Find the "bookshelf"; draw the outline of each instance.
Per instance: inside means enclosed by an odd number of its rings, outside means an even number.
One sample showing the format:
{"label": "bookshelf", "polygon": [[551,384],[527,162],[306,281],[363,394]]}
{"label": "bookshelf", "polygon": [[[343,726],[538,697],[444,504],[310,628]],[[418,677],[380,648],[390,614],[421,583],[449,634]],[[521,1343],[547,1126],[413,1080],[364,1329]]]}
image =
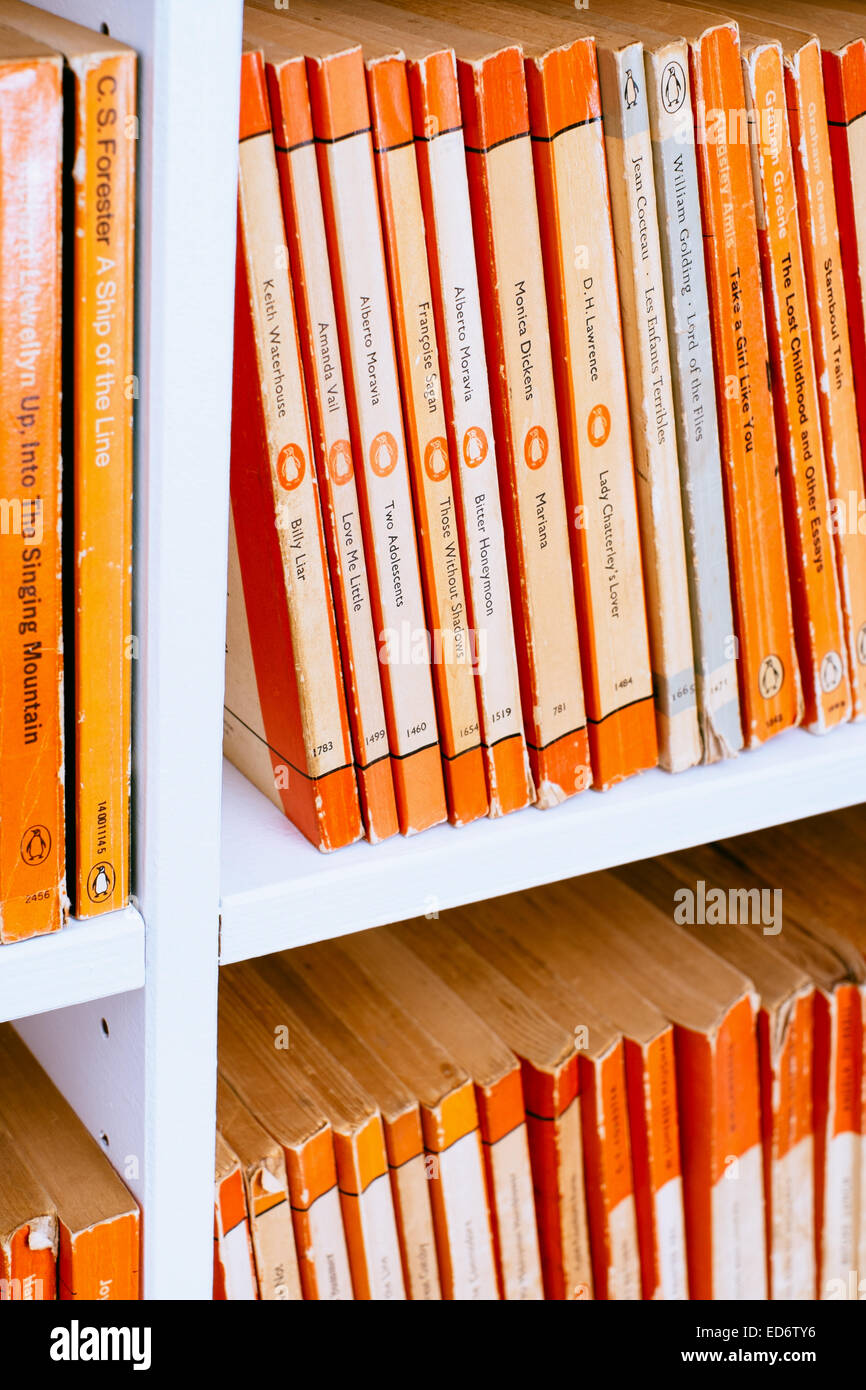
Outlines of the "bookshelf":
{"label": "bookshelf", "polygon": [[320,938],[419,914],[854,803],[866,795],[866,728],[844,728],[823,741],[797,731],[730,764],[673,778],[655,771],[602,796],[588,793],[550,813],[529,812],[455,831],[448,827],[372,849],[363,843],[327,858],[314,851],[258,792],[221,759],[238,81],[242,0],[40,0],[48,8],[129,41],[141,55],[138,251],[136,563],[135,623],[141,646],[135,674],[134,905],[122,913],[0,951],[0,1017],[11,1018],[143,1204],[144,1295],[171,1300],[209,1298],[212,1285],[217,966]]}

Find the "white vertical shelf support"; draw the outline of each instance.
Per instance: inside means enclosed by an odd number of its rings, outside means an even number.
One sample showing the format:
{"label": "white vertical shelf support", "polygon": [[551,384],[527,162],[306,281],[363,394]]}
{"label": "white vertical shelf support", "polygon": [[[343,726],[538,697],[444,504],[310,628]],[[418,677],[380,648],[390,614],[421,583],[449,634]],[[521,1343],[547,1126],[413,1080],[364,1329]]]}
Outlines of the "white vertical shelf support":
{"label": "white vertical shelf support", "polygon": [[[137,231],[138,287],[136,351],[140,388],[136,419],[136,519],[135,630],[141,642],[134,691],[134,891],[146,924],[145,990],[27,1020],[20,1030],[98,1138],[107,1133],[107,1150],[120,1170],[143,1149],[139,1177],[130,1181],[144,1208],[144,1293],[151,1299],[209,1298],[212,1284],[212,1195],[215,1104],[221,763],[238,112],[242,0],[40,0],[46,8],[130,43],[140,54],[140,128]],[[100,1054],[104,1010],[123,1021],[117,1046]],[[178,1257],[177,1232],[184,1231],[183,1258]],[[116,1121],[119,1149],[108,1126]]]}

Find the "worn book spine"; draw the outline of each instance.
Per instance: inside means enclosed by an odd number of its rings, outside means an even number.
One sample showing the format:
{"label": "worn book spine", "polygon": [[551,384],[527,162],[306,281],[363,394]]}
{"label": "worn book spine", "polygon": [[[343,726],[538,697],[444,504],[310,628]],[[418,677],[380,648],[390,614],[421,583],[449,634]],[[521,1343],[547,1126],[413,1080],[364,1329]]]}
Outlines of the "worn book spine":
{"label": "worn book spine", "polygon": [[586,1177],[586,1191],[595,1291],[598,1298],[631,1301],[641,1299],[641,1274],[628,1118],[624,1044],[620,1041],[602,1058],[580,1057],[581,1089],[581,1116]]}
{"label": "worn book spine", "polygon": [[714,354],[736,634],[740,705],[745,747],[753,747],[800,721],[802,706],[788,578],[766,328],[764,319],[745,99],[737,25],[731,22],[711,27],[690,47],[691,75],[697,119],[696,137]]}
{"label": "worn book spine", "polygon": [[697,710],[695,675],[671,368],[642,45],[637,42],[621,49],[599,46],[599,72],[615,237],[644,569],[660,766],[673,773],[699,763],[702,753]]}
{"label": "worn book spine", "polygon": [[230,557],[224,730],[227,756],[267,792],[319,849],[334,849],[360,838],[362,828],[307,412],[262,56],[252,49],[243,55],[240,128],[239,221],[231,485],[233,536]]}
{"label": "worn book spine", "polygon": [[625,1059],[636,1214],[641,1262],[641,1290],[644,1299],[682,1300],[688,1297],[686,1249],[673,1030],[671,1026],[646,1045],[625,1039]]}
{"label": "worn book spine", "polygon": [[330,1126],[325,1126],[303,1143],[284,1146],[299,1270],[304,1300],[352,1301],[354,1295],[338,1189],[333,1136]]}
{"label": "worn book spine", "polygon": [[559,1301],[588,1300],[594,1296],[586,1202],[577,1057],[573,1057],[554,1073],[547,1073],[523,1063],[524,1098],[545,1298]]}
{"label": "worn book spine", "polygon": [[370,587],[370,576],[361,524],[360,505],[346,401],[345,371],[338,336],[305,65],[301,56],[278,63],[266,63],[266,73],[306,384],[315,448],[316,462],[354,750],[354,760],[367,838],[374,843],[397,833],[398,824]]}
{"label": "worn book spine", "polygon": [[687,43],[679,40],[644,50],[670,352],[695,666],[697,706],[705,763],[736,755],[743,747],[723,493],[721,447],[716,403],[714,367],[694,133],[694,120]]}
{"label": "worn book spine", "polygon": [[342,1214],[355,1300],[403,1301],[406,1296],[382,1120],[377,1112],[353,1133],[334,1131],[334,1150]]}
{"label": "worn book spine", "polygon": [[482,1151],[482,1142],[474,1087],[468,1082],[456,1087],[436,1105],[421,1105],[426,1157],[443,1299],[461,1301],[490,1301],[499,1297],[491,1217]]}
{"label": "worn book spine", "polygon": [[54,1301],[56,1295],[57,1221],[54,1204],[31,1173],[28,1162],[11,1135],[0,1127],[0,1171],[3,1175],[4,1198],[0,1229],[0,1301]]}
{"label": "worn book spine", "polygon": [[785,1016],[762,1009],[757,1017],[764,1124],[764,1169],[769,1297],[774,1300],[812,1300],[815,1296],[814,1165],[812,1088],[813,1024],[816,993],[810,986],[785,1006]]}
{"label": "worn book spine", "polygon": [[446,50],[407,64],[419,178],[424,216],[454,490],[460,532],[490,816],[500,816],[528,805],[535,797],[522,725],[519,682],[498,476],[498,463],[490,400],[479,287],[473,246],[472,223],[454,51]]}
{"label": "worn book spine", "polygon": [[60,929],[67,911],[64,852],[60,503],[60,369],[62,66],[59,57],[49,56],[3,63],[0,93],[0,493],[4,508],[0,521],[0,796],[0,941],[9,942]]}
{"label": "worn book spine", "polygon": [[849,1271],[858,1267],[860,1248],[861,1178],[861,1125],[863,1049],[863,1021],[861,992],[856,985],[846,983],[816,996],[814,1068],[816,1087],[814,1110],[816,1158],[815,1181],[816,1222],[815,1229],[818,1248],[818,1299],[833,1299],[837,1287],[849,1288]]}
{"label": "worn book spine", "polygon": [[593,783],[600,790],[657,763],[658,754],[629,414],[617,407],[627,391],[595,42],[584,38],[525,62],[526,78],[562,448]]}
{"label": "worn book spine", "polygon": [[450,822],[461,826],[489,813],[474,670],[474,644],[469,622],[456,507],[455,468],[447,437],[439,344],[433,304],[406,68],[403,57],[392,56],[367,62],[367,81],[394,328],[415,507],[415,520],[425,597],[440,741]]}
{"label": "worn book spine", "polygon": [[406,1297],[414,1301],[436,1301],[443,1298],[436,1256],[436,1248],[427,1159],[420,1106],[416,1105],[410,1111],[390,1120],[383,1119],[390,1180],[399,1244]]}
{"label": "worn book spine", "polygon": [[866,264],[866,41],[865,37],[853,41],[837,52],[823,50],[823,70],[833,169],[833,178],[839,222],[843,274],[855,380],[862,465],[866,468],[866,273],[863,268]]}
{"label": "worn book spine", "polygon": [[828,529],[829,502],[812,331],[797,210],[793,160],[787,117],[783,62],[779,44],[758,45],[744,57],[743,68],[754,164],[756,211],[768,334],[774,382],[774,400],[795,636],[805,705],[804,722],[811,731],[820,734],[850,719],[851,705],[847,655],[833,541]]}
{"label": "worn book spine", "polygon": [[535,197],[525,80],[520,48],[511,47],[474,62],[457,61],[475,244],[481,295],[512,588],[524,724],[539,807],[548,808],[590,785],[591,778],[566,511],[539,226]]}
{"label": "worn book spine", "polygon": [[349,413],[362,509],[365,545],[377,633],[392,766],[401,832],[408,835],[442,821],[447,815],[404,431],[371,137],[370,118],[361,50],[357,48],[320,59],[308,59],[307,69],[343,361],[352,367],[347,380]]}
{"label": "worn book spine", "polygon": [[542,1271],[536,1223],[526,1118],[520,1072],[517,1068],[495,1085],[485,1088],[475,1086],[489,1199],[500,1296],[507,1300],[539,1300],[543,1298]]}
{"label": "worn book spine", "polygon": [[89,917],[126,905],[129,886],[129,806],[131,757],[133,404],[136,392],[133,373],[135,172],[137,141],[136,55],[129,53],[78,55],[69,62],[76,97],[65,116],[74,126],[67,173],[76,192],[66,240],[67,273],[72,278],[71,327],[73,342],[73,389],[64,393],[67,462],[72,464],[71,589],[73,612],[66,617],[71,673],[67,720],[71,804],[69,828],[73,909],[78,917]]}
{"label": "worn book spine", "polygon": [[248,1301],[258,1299],[258,1292],[243,1175],[236,1161],[229,1172],[216,1175],[214,1210],[214,1283],[213,1296],[215,1300]]}

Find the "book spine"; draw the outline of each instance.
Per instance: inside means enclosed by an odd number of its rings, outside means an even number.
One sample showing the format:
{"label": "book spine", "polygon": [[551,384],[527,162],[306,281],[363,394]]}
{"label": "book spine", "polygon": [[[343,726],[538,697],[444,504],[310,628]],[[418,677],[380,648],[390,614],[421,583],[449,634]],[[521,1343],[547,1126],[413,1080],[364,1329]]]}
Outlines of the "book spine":
{"label": "book spine", "polygon": [[140,1224],[137,1212],[128,1212],[82,1231],[72,1232],[60,1218],[58,1225],[57,1295],[59,1299],[79,1301],[102,1300],[137,1300],[139,1296],[139,1262]]}
{"label": "book spine", "polygon": [[543,1298],[541,1263],[536,1225],[532,1178],[520,1072],[516,1068],[512,1075],[493,1087],[476,1089],[500,1293],[505,1300],[539,1300]]}
{"label": "book spine", "polygon": [[305,1300],[347,1301],[353,1299],[352,1279],[339,1197],[332,1130],[328,1126],[321,1129],[305,1143],[284,1148],[301,1287]]}
{"label": "book spine", "polygon": [[526,79],[563,455],[565,484],[594,786],[600,790],[656,764],[658,756],[629,416],[614,406],[627,392],[595,43],[587,38],[526,63]]}
{"label": "book spine", "polygon": [[132,54],[72,60],[77,102],[65,119],[76,123],[71,173],[76,193],[69,252],[74,286],[73,336],[74,390],[65,396],[73,472],[72,538],[74,603],[70,636],[73,698],[68,702],[68,746],[75,813],[70,816],[70,841],[74,843],[73,907],[78,917],[89,917],[124,906],[128,898],[128,863],[131,719],[132,487],[134,244],[136,127],[136,57]]}
{"label": "book spine", "polygon": [[534,1189],[545,1298],[559,1301],[588,1300],[594,1296],[581,1130],[581,1107],[578,1069],[576,1056],[554,1078],[524,1064],[523,1075],[527,1130]]}
{"label": "book spine", "polygon": [[670,1028],[645,1047],[626,1039],[625,1053],[630,1135],[641,1270],[642,1297],[649,1299],[680,1300],[687,1299],[686,1250],[677,1107],[673,1034]]}
{"label": "book spine", "polygon": [[[250,51],[244,54],[242,72],[239,187],[239,233],[235,383],[237,414],[252,399],[260,412],[260,447],[255,453],[243,448],[242,432],[253,428],[248,418],[238,418],[233,427],[232,509],[243,588],[243,605],[255,667],[257,690],[248,690],[246,706],[259,710],[273,764],[272,782],[280,777],[280,759],[285,752],[285,810],[305,831],[312,820],[318,847],[331,850],[359,838],[362,832],[313,459],[273,145],[261,54]],[[292,685],[296,729],[290,752],[280,737],[289,715],[280,698],[279,679]],[[242,742],[257,738],[250,719],[231,706],[233,676],[228,675],[226,703],[235,720],[231,733]],[[286,636],[292,664],[275,675],[270,668],[279,634]],[[279,603],[287,616],[271,630],[261,622],[266,607]],[[278,567],[280,588],[273,593],[273,569]],[[227,644],[227,667],[233,666],[233,648]],[[294,810],[299,798],[307,805]]]}
{"label": "book spine", "polygon": [[637,43],[618,50],[599,48],[599,71],[616,248],[645,581],[660,765],[670,772],[682,771],[701,760],[682,510],[661,257],[642,45]]}
{"label": "book spine", "polygon": [[596,1297],[620,1301],[638,1300],[641,1296],[641,1273],[628,1123],[624,1045],[618,1044],[601,1060],[580,1057],[582,1127],[586,1173],[586,1189]]}
{"label": "book spine", "polygon": [[833,179],[838,213],[843,273],[855,380],[862,465],[866,442],[866,277],[861,268],[866,260],[866,107],[866,39],[857,39],[838,52],[823,51],[823,70],[833,169]]}
{"label": "book spine", "polygon": [[355,1300],[400,1301],[406,1297],[403,1279],[400,1249],[392,1196],[384,1133],[381,1117],[377,1112],[357,1132],[349,1134],[334,1132],[334,1149],[342,1213]]}
{"label": "book spine", "polygon": [[215,1231],[214,1296],[215,1300],[248,1301],[257,1299],[258,1293],[243,1178],[240,1169],[236,1169],[215,1185]]}
{"label": "book spine", "polygon": [[265,64],[277,160],[310,413],[315,438],[317,470],[354,748],[356,770],[367,838],[375,843],[397,832],[398,824],[370,590],[370,579],[361,525],[358,489],[346,402],[344,367],[339,345],[305,67],[302,57],[277,65]]}
{"label": "book spine", "polygon": [[822,1235],[818,1298],[828,1299],[839,1280],[847,1289],[850,1270],[858,1268],[860,1237],[861,1096],[863,1059],[862,1004],[860,992],[853,983],[836,986],[828,1001],[827,1018],[827,1067],[826,1132],[823,1172],[823,1220],[818,1230]]}
{"label": "book spine", "polygon": [[419,568],[381,229],[363,63],[358,49],[320,61],[308,61],[308,77],[343,360],[352,366],[347,380],[349,413],[362,509],[365,545],[378,641],[393,774],[401,832],[410,835],[446,818],[446,806]]}
{"label": "book spine", "polygon": [[457,475],[454,493],[464,560],[467,602],[470,615],[482,743],[491,816],[501,816],[530,804],[534,794],[521,718],[520,695],[493,424],[488,383],[479,287],[473,247],[471,213],[454,54],[448,51],[408,65],[420,188],[425,221],[435,323],[441,345],[440,358],[450,456]]}
{"label": "book spine", "polygon": [[725,22],[708,31],[691,49],[692,85],[696,103],[698,164],[716,373],[717,410],[720,424],[744,744],[751,748],[800,721],[801,696],[792,625],[766,333],[764,320],[745,100],[736,24]]}
{"label": "book spine", "polygon": [[765,1187],[767,1191],[767,1246],[769,1254],[769,1296],[774,1300],[812,1300],[815,1296],[814,1168],[811,1068],[815,991],[811,988],[797,996],[781,1029],[762,1010],[759,1016],[759,1041],[766,1081],[762,1081],[764,1123],[768,1133],[765,1143]]}
{"label": "book spine", "polygon": [[854,719],[866,718],[866,532],[859,523],[866,510],[849,317],[843,278],[840,235],[819,43],[814,39],[795,52],[786,65],[786,87],[802,238],[817,371],[825,457],[830,491],[830,529],[834,536],[838,574],[843,610]]}
{"label": "book spine", "polygon": [[668,328],[697,689],[697,705],[705,763],[737,755],[743,745],[738,692],[722,478],[721,449],[715,394],[715,379],[701,216],[687,43],[675,42],[644,52]]}
{"label": "book spine", "polygon": [[406,1296],[413,1301],[436,1301],[442,1298],[437,1262],[433,1217],[420,1111],[416,1105],[409,1114],[385,1123],[385,1134],[394,1209],[396,1218]]}
{"label": "book spine", "polygon": [[496,1265],[476,1099],[471,1082],[454,1091],[435,1107],[421,1106],[433,1214],[443,1298],[460,1301],[486,1301],[499,1299]]}
{"label": "book spine", "polygon": [[[520,600],[516,616],[518,660],[525,731],[539,807],[548,808],[588,786],[591,780],[566,513],[538,217],[535,199],[525,82],[520,49],[510,48],[477,63],[457,62],[487,356],[491,366],[492,399],[513,598]],[[515,189],[526,193],[515,200]]]}
{"label": "book spine", "polygon": [[768,334],[772,357],[777,435],[796,641],[805,705],[805,722],[812,732],[821,733],[850,718],[851,706],[841,606],[832,540],[828,530],[829,503],[812,332],[807,295],[802,244],[800,240],[781,51],[778,45],[763,45],[752,50],[743,64],[754,165],[756,210]]}
{"label": "book spine", "polygon": [[367,77],[382,219],[410,469],[414,492],[416,528],[424,586],[445,784],[451,823],[461,825],[488,814],[488,806],[474,674],[474,636],[470,633],[458,529],[453,462],[449,455],[437,335],[425,241],[424,226],[405,63],[400,57],[368,62]]}
{"label": "book spine", "polygon": [[57,1220],[53,1215],[37,1217],[0,1239],[0,1301],[36,1301],[55,1300],[56,1294]]}
{"label": "book spine", "polygon": [[0,211],[0,520],[0,660],[0,941],[13,941],[60,929],[67,913],[64,860],[60,503],[60,198],[62,115],[60,59],[43,59],[11,65],[0,96],[0,167],[4,172]]}
{"label": "book spine", "polygon": [[[766,1299],[767,1277],[761,1137],[760,1132],[760,1099],[754,1000],[748,996],[733,1006],[718,1030],[713,1051],[713,1088],[711,1100],[713,1119],[711,1216],[712,1220],[712,1297],[716,1299]],[[736,1088],[730,1087],[731,1076],[739,1078]],[[701,1296],[690,1283],[691,1298]]]}
{"label": "book spine", "polygon": [[263,1163],[247,1178],[246,1189],[250,1228],[256,1268],[259,1298],[270,1301],[299,1301],[302,1297],[286,1178],[275,1174]]}

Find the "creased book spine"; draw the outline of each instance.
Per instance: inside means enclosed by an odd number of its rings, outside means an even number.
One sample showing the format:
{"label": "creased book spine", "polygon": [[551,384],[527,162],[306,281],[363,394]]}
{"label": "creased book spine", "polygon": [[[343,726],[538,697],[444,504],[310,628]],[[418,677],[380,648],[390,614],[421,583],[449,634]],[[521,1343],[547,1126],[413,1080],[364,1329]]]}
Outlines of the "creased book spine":
{"label": "creased book spine", "polygon": [[642,44],[636,43],[621,49],[599,46],[599,66],[617,256],[628,386],[647,598],[651,655],[661,767],[678,772],[701,761],[701,743],[698,722],[684,532],[662,269]]}
{"label": "creased book spine", "polygon": [[733,614],[731,600],[713,358],[696,159],[687,44],[677,41],[645,52],[645,60],[668,325],[696,676],[697,704],[705,763],[736,755],[743,747],[736,669]]}

